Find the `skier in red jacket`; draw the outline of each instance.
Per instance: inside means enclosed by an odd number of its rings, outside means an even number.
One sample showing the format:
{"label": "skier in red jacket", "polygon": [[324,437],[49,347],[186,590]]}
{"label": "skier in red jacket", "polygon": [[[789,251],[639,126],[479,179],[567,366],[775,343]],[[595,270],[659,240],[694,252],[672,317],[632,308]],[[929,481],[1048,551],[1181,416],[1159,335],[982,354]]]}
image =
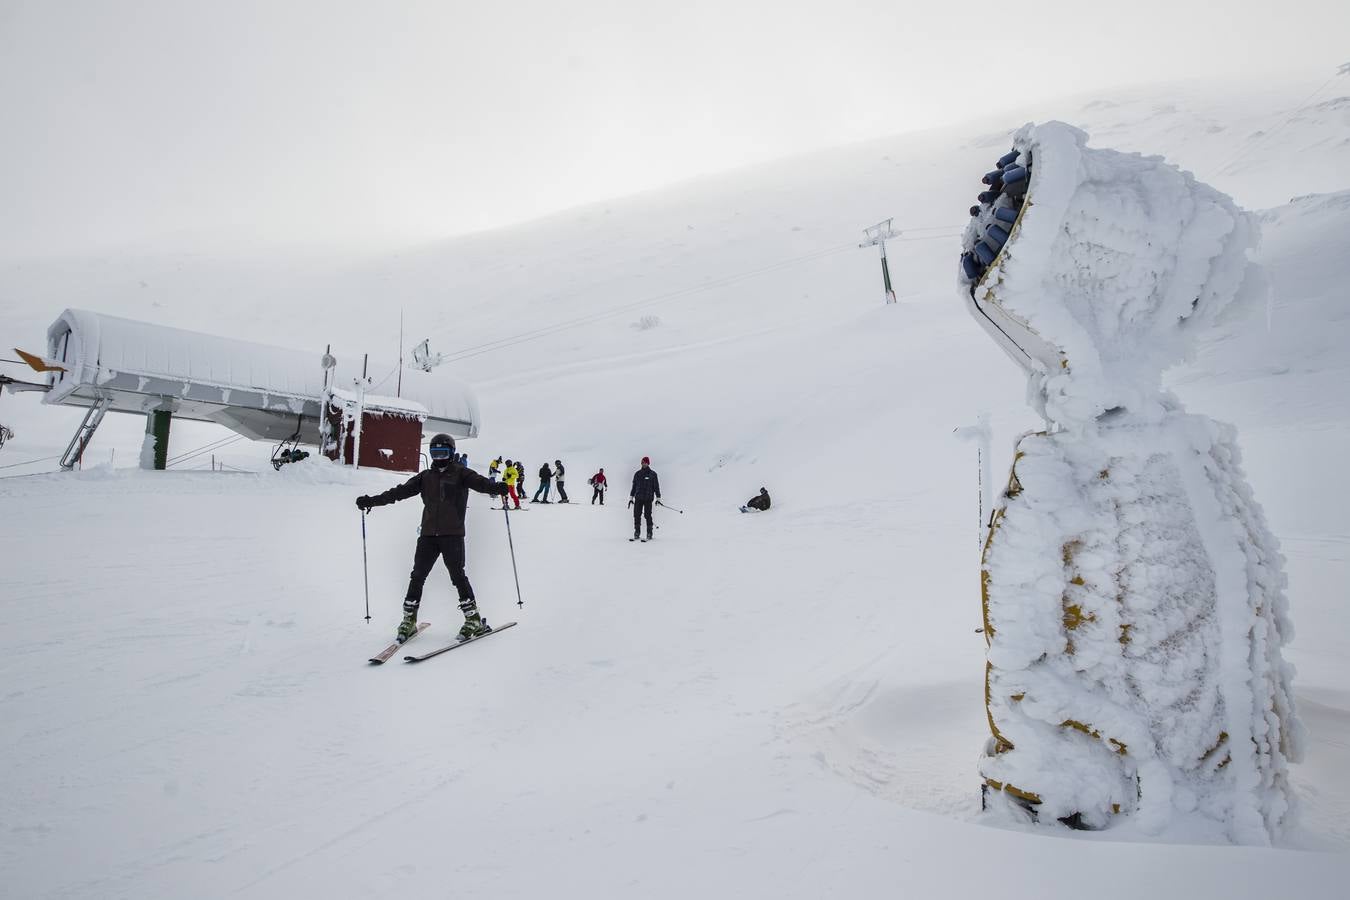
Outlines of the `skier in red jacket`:
{"label": "skier in red jacket", "polygon": [[598,498],[600,505],[604,505],[604,496],[607,489],[607,480],[601,467],[598,472],[589,479],[589,484],[593,485],[593,493],[591,504],[594,505]]}

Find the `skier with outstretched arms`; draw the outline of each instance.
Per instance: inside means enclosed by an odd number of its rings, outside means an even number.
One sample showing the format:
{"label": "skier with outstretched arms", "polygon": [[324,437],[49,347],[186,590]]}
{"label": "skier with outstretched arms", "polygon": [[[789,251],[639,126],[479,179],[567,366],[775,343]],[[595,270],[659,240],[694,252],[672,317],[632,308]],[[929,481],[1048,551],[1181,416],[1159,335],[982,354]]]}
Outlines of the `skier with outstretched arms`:
{"label": "skier with outstretched arms", "polygon": [[417,632],[417,619],[424,583],[438,557],[443,559],[458,594],[458,605],[466,620],[458,635],[461,641],[484,634],[491,630],[478,611],[472,587],[465,572],[465,514],[469,490],[495,496],[505,496],[509,490],[505,484],[496,483],[466,467],[453,464],[455,443],[448,434],[438,434],[432,438],[429,450],[431,466],[402,484],[380,494],[358,497],[355,504],[363,511],[417,496],[421,497],[424,507],[409,585],[403,605],[404,616],[397,632],[397,641],[402,643]]}
{"label": "skier with outstretched arms", "polygon": [[645,514],[646,528],[646,541],[652,540],[654,528],[652,514],[654,501],[659,500],[661,496],[658,474],[650,467],[650,458],[644,456],[641,461],[641,466],[634,475],[630,492],[630,503],[634,511],[634,534],[632,540],[639,540],[641,520]]}

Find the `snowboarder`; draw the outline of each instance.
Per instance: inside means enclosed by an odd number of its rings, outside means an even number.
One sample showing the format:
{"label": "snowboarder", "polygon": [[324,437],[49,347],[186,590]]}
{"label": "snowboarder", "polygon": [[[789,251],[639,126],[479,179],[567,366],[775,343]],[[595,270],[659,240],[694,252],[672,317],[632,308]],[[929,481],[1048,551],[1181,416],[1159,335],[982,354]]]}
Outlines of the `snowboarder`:
{"label": "snowboarder", "polygon": [[503,461],[500,455],[491,461],[489,468],[489,480],[495,482],[497,479],[501,470]]}
{"label": "snowboarder", "polygon": [[[548,497],[549,495],[553,473],[547,462],[540,467],[539,474],[540,484],[535,493],[532,502],[536,502],[549,503]],[[541,492],[544,500],[540,501]]]}
{"label": "snowboarder", "polygon": [[555,474],[555,484],[560,498],[558,503],[570,503],[564,487],[564,477],[565,471],[563,465],[560,460],[555,460],[554,466]]}
{"label": "snowboarder", "polygon": [[745,505],[741,507],[741,512],[760,511],[766,511],[770,508],[771,502],[769,494],[766,488],[761,487],[759,494],[747,501]]}
{"label": "snowboarder", "polygon": [[513,502],[516,509],[520,509],[520,502],[516,487],[519,476],[519,470],[514,462],[508,459],[503,470],[503,481],[507,489],[507,496],[503,498],[503,507],[507,506],[508,499]]}
{"label": "snowboarder", "polygon": [[413,567],[403,607],[404,616],[395,637],[401,644],[416,632],[418,611],[425,581],[439,556],[444,561],[458,594],[458,605],[466,620],[458,635],[462,641],[491,630],[478,611],[472,587],[465,572],[465,513],[469,490],[496,496],[507,494],[507,486],[495,483],[465,467],[453,465],[455,442],[448,434],[437,434],[430,443],[431,466],[402,484],[375,496],[361,495],[355,503],[363,511],[420,495],[424,504],[421,527],[415,550]]}
{"label": "snowboarder", "polygon": [[604,505],[604,498],[607,487],[607,480],[601,467],[598,472],[589,479],[588,483],[593,486],[593,495],[591,501],[591,505],[595,505],[598,498],[600,505]]}
{"label": "snowboarder", "polygon": [[641,467],[634,473],[630,495],[630,504],[634,510],[634,533],[633,540],[639,539],[641,518],[645,515],[646,525],[646,541],[653,538],[654,525],[652,516],[653,502],[660,499],[661,495],[657,473],[650,466],[650,458],[645,456],[641,459]]}

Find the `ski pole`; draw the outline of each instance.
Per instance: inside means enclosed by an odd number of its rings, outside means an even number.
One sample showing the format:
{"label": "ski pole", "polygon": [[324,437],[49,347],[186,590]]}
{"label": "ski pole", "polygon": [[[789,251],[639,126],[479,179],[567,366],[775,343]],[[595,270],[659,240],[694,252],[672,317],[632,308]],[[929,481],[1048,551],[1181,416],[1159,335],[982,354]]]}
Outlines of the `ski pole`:
{"label": "ski pole", "polygon": [[508,534],[508,544],[509,544],[515,582],[518,598],[518,608],[523,608],[523,601],[521,597],[517,566],[514,551],[513,542],[509,522],[509,513],[504,503],[503,511],[506,521],[506,526]]}
{"label": "ski pole", "polygon": [[368,624],[371,620],[369,601],[368,568],[366,546],[366,512],[363,508],[361,516],[363,555],[363,576],[365,588],[365,593],[366,613],[365,618]]}
{"label": "ski pole", "polygon": [[656,500],[656,504],[668,509],[675,511],[680,514],[684,514],[684,511],[673,507],[668,506],[658,499]]}

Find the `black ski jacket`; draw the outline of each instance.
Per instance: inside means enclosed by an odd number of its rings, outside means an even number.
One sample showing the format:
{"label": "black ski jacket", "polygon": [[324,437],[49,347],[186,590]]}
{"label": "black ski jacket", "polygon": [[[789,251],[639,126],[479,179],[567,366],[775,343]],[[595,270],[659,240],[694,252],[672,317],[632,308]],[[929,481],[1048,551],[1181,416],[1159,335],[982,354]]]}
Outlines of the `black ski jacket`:
{"label": "black ski jacket", "polygon": [[553,473],[548,464],[544,464],[539,471],[539,478],[542,483],[547,483],[553,478]]}
{"label": "black ski jacket", "polygon": [[485,494],[500,495],[505,486],[494,482],[464,466],[452,465],[444,469],[431,468],[418,473],[404,483],[370,498],[373,506],[388,505],[420,494],[424,504],[421,528],[421,536],[462,536],[466,533],[464,519],[469,489]]}
{"label": "black ski jacket", "polygon": [[747,507],[764,511],[769,509],[771,504],[770,498],[767,492],[757,495],[745,503]]}
{"label": "black ski jacket", "polygon": [[661,495],[658,474],[649,467],[637,470],[634,475],[630,497],[636,500],[646,500],[654,498],[659,499]]}

